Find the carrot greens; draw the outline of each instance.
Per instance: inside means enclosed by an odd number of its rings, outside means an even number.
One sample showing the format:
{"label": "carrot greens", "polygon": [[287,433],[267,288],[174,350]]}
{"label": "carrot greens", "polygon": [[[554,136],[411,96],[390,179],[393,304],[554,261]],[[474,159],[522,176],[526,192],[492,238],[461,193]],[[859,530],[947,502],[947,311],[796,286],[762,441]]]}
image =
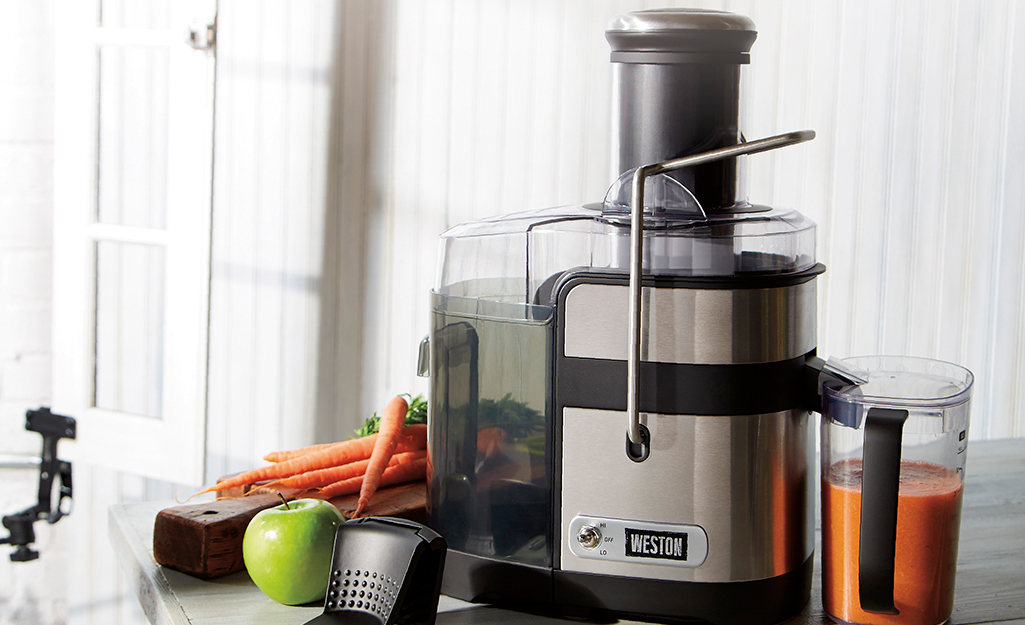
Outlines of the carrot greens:
{"label": "carrot greens", "polygon": [[[405,419],[405,425],[420,424],[427,424],[427,401],[422,394],[412,397],[406,393],[403,397],[409,397],[409,403]],[[380,426],[380,418],[375,411],[370,418],[369,416],[360,428],[356,429],[354,438],[360,438],[377,433]]]}

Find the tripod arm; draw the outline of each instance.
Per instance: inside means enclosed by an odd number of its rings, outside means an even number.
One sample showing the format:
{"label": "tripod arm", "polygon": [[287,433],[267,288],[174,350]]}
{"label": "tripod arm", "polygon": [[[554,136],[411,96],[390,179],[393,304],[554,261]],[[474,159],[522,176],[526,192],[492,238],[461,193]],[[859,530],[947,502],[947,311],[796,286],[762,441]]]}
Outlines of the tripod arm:
{"label": "tripod arm", "polygon": [[[70,512],[70,504],[73,494],[71,464],[57,458],[57,446],[61,438],[75,439],[77,422],[72,418],[52,413],[48,408],[44,407],[37,410],[29,410],[26,414],[26,430],[40,433],[44,439],[40,465],[38,500],[36,504],[20,512],[2,517],[2,525],[9,531],[9,536],[0,538],[0,544],[10,544],[16,548],[11,555],[11,561],[28,561],[38,558],[38,552],[29,547],[35,540],[33,525],[37,520],[46,520],[51,525]],[[54,480],[59,480],[58,498],[55,505],[53,501]],[[65,499],[69,505],[68,511],[63,510]]]}

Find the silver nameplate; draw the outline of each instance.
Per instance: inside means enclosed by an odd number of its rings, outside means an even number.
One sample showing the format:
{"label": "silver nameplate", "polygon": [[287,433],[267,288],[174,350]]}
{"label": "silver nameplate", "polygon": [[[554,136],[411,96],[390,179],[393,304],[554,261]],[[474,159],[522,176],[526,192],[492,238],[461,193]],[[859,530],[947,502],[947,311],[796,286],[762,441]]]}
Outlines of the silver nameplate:
{"label": "silver nameplate", "polygon": [[657,523],[634,520],[603,518],[577,515],[569,524],[569,534],[566,539],[573,555],[584,558],[608,561],[629,562],[694,568],[700,566],[706,559],[708,552],[708,541],[706,533],[700,526]]}

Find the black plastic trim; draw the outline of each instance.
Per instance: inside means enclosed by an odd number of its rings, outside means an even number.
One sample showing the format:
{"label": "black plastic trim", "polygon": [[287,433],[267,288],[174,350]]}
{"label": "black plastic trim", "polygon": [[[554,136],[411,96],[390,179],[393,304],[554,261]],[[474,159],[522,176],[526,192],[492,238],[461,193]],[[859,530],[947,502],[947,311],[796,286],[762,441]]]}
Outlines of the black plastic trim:
{"label": "black plastic trim", "polygon": [[796,615],[810,599],[814,555],[793,571],[767,579],[731,582],[687,582],[611,576],[543,569],[485,558],[456,551],[449,551],[442,588],[444,594],[467,601],[494,604],[521,611],[539,612],[550,611],[560,614],[594,619],[608,616],[669,623],[702,622],[718,625],[771,625]]}
{"label": "black plastic trim", "polygon": [[532,604],[553,604],[552,569],[492,559],[454,550],[448,551],[441,589],[442,593],[468,602],[500,604],[514,602],[526,602]]}
{"label": "black plastic trim", "polygon": [[[641,362],[640,412],[717,416],[765,414],[803,407],[807,403],[804,382],[806,361],[813,352],[788,360],[768,363],[708,365]],[[625,361],[559,357],[556,381],[557,387],[557,410],[568,406],[622,411],[626,409],[627,365]]]}
{"label": "black plastic trim", "polygon": [[731,582],[690,582],[659,580],[556,571],[554,577],[554,598],[560,606],[591,609],[625,618],[674,622],[687,621],[709,622],[718,625],[773,625],[798,614],[810,598],[814,558],[813,554],[799,567],[780,576],[759,580]]}
{"label": "black plastic trim", "polygon": [[[765,272],[761,273],[755,272],[737,274],[732,276],[700,276],[669,274],[648,275],[642,275],[642,286],[658,288],[687,288],[717,290],[740,290],[789,287],[809,282],[826,271],[825,265],[818,263],[813,266],[800,272],[782,273]],[[553,286],[551,300],[558,300],[562,304],[562,295],[568,291],[568,287],[581,283],[594,284],[628,284],[630,274],[624,270],[600,270],[581,268],[560,273]]]}

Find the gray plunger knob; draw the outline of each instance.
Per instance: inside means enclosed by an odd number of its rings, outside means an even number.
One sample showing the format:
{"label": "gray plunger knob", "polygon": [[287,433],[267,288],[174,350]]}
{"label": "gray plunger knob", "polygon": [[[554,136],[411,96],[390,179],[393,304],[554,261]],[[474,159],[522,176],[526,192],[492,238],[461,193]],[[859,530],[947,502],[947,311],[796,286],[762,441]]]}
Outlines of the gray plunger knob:
{"label": "gray plunger knob", "polygon": [[[617,122],[613,145],[616,175],[643,165],[668,161],[697,153],[735,145],[740,142],[739,113],[740,66],[750,62],[749,51],[757,35],[752,21],[745,16],[717,11],[669,9],[633,12],[614,18],[606,30],[614,71],[615,91],[613,105]],[[732,158],[668,173],[690,189],[707,212],[727,210],[744,198],[738,198],[736,159]]]}

